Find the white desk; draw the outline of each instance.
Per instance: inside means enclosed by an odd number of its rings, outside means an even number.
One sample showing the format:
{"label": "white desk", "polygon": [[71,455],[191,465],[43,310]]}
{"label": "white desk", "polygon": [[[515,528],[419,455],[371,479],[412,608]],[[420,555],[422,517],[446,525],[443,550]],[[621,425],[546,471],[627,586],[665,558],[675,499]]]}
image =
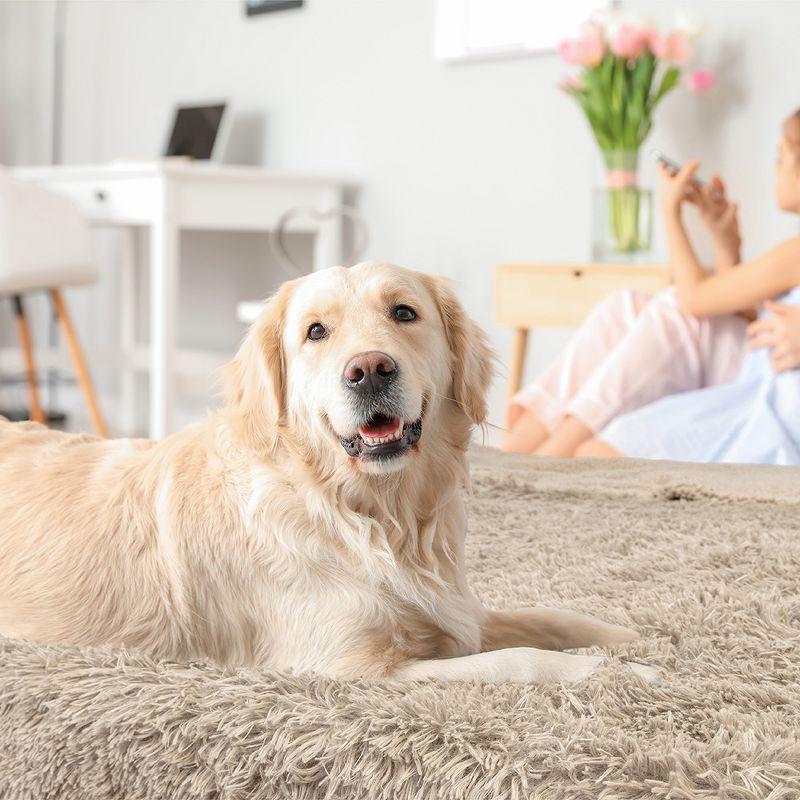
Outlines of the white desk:
{"label": "white desk", "polygon": [[[180,258],[180,230],[271,231],[284,211],[299,205],[325,209],[341,205],[347,182],[329,177],[278,173],[255,168],[204,164],[169,159],[161,161],[84,166],[59,166],[18,168],[12,171],[16,178],[33,181],[72,198],[94,224],[121,226],[129,232],[123,252],[122,275],[123,419],[130,421],[134,401],[135,337],[135,228],[150,226],[150,373],[149,436],[159,439],[171,432],[174,391],[175,340]],[[313,269],[319,269],[342,263],[341,219],[294,221],[289,230],[315,234]]]}

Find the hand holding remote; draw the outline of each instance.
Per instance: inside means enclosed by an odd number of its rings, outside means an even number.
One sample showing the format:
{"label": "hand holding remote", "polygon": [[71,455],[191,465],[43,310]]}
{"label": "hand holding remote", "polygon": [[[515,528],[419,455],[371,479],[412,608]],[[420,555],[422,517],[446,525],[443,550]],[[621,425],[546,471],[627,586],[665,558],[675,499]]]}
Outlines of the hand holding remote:
{"label": "hand holding remote", "polygon": [[698,208],[702,220],[708,228],[717,249],[721,249],[728,253],[735,253],[737,262],[741,243],[738,218],[738,204],[730,201],[726,198],[724,184],[720,176],[714,175],[704,187],[694,193],[688,200]]}
{"label": "hand holding remote", "polygon": [[653,155],[660,164],[661,194],[662,204],[665,214],[677,214],[684,200],[696,206],[713,239],[717,258],[717,265],[722,267],[731,266],[739,262],[741,243],[738,219],[738,205],[727,200],[723,180],[717,175],[712,176],[711,181],[705,182],[695,176],[700,162],[693,161],[682,167],[658,151],[653,151]]}

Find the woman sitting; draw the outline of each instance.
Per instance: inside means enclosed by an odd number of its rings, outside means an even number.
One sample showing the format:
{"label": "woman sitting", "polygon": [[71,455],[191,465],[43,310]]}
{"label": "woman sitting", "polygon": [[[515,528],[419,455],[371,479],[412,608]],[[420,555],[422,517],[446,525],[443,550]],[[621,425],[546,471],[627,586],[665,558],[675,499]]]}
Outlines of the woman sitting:
{"label": "woman sitting", "polygon": [[[666,398],[613,420],[596,439],[581,446],[577,455],[614,456],[620,455],[704,462],[732,462],[800,465],[800,372],[786,342],[773,345],[775,331],[781,327],[780,319],[796,316],[800,300],[800,237],[793,237],[759,257],[727,273],[710,276],[701,267],[682,223],[681,210],[685,198],[697,192],[692,178],[699,164],[693,161],[674,175],[661,169],[661,198],[678,297],[688,312],[700,316],[726,314],[759,305],[780,295],[783,308],[768,304],[760,320],[751,326],[754,349],[745,359],[738,377],[731,383]],[[777,203],[784,210],[800,214],[800,110],[784,122],[776,172]]]}
{"label": "woman sitting", "polygon": [[[746,356],[747,320],[753,318],[752,305],[776,293],[771,285],[734,299],[729,295],[724,305],[695,305],[692,287],[709,279],[699,265],[683,228],[680,212],[684,199],[697,205],[713,237],[717,269],[704,301],[715,298],[720,284],[741,288],[740,273],[750,275],[765,261],[772,263],[774,253],[785,264],[780,252],[784,247],[800,255],[800,239],[791,240],[752,264],[738,266],[740,246],[736,205],[725,200],[723,183],[716,177],[701,191],[691,179],[698,165],[694,163],[674,177],[662,172],[662,196],[677,289],[671,288],[653,297],[639,292],[618,292],[608,298],[588,317],[562,355],[539,379],[514,396],[509,411],[510,430],[503,443],[504,450],[558,456],[619,454],[664,457],[646,448],[634,448],[630,440],[641,434],[646,440],[655,432],[641,430],[630,412],[674,394],[723,385],[734,380]],[[800,310],[793,305],[767,304],[773,315],[751,325],[752,345],[772,348],[772,369],[779,373],[800,366]],[[785,122],[777,175],[778,204],[781,209],[800,213],[800,111]],[[677,421],[662,415],[648,419],[668,441]],[[688,273],[680,257],[687,247],[698,273]],[[692,452],[671,452],[670,458],[692,458]],[[630,437],[612,438],[630,426]],[[598,440],[586,442],[601,430]],[[619,416],[618,423],[606,426]]]}

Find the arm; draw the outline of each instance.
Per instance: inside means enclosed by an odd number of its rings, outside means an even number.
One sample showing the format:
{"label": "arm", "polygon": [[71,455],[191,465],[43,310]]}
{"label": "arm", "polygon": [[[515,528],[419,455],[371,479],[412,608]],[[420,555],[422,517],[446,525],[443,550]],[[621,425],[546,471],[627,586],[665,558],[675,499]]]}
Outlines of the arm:
{"label": "arm", "polygon": [[755,259],[741,264],[738,268],[715,275],[709,275],[698,262],[687,236],[680,223],[673,224],[668,235],[675,268],[675,279],[680,301],[687,312],[700,317],[739,312],[757,306],[765,300],[782,294],[800,283],[800,240],[789,240]]}
{"label": "arm", "polygon": [[692,177],[698,166],[698,162],[690,162],[673,177],[665,168],[661,169],[661,196],[668,242],[676,287],[682,304],[688,313],[701,317],[742,311],[780,294],[800,283],[800,238],[787,241],[756,259],[740,265],[737,269],[727,270],[715,275],[709,275],[699,262],[684,227],[681,216],[681,207],[687,196],[697,191],[692,184]]}
{"label": "arm", "polygon": [[[697,207],[701,218],[711,236],[714,252],[714,267],[717,274],[730,270],[741,262],[741,240],[738,217],[738,204],[727,200],[725,185],[720,176],[714,175],[706,185],[693,187],[697,190],[690,192],[686,199]],[[737,313],[751,323],[758,315],[758,307],[753,307]]]}
{"label": "arm", "polygon": [[737,265],[742,261],[738,247],[734,251],[723,246],[715,240],[714,242],[715,264],[716,272],[719,273],[726,271]]}
{"label": "arm", "polygon": [[715,258],[715,268],[717,273],[728,270],[741,263],[741,240],[738,221],[738,204],[728,201],[725,195],[725,187],[721,177],[714,175],[706,186],[698,191],[696,202],[701,217],[709,231],[712,239]]}

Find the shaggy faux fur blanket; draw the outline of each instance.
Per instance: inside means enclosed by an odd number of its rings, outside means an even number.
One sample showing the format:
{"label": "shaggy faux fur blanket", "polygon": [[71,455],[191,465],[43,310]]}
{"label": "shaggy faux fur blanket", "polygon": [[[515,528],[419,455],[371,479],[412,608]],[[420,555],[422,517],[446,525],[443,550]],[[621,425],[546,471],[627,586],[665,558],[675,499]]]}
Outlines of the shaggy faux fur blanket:
{"label": "shaggy faux fur blanket", "polygon": [[423,683],[385,686],[249,670],[228,674],[207,665],[160,663],[134,653],[43,646],[0,639],[0,799],[82,800],[309,798],[451,800],[510,798],[656,798],[795,799],[800,797],[800,471],[786,468],[710,467],[634,462],[541,461],[481,451],[474,455],[468,557],[473,588],[486,603],[498,607],[543,604],[584,610],[640,630],[643,638],[611,654],[658,666],[664,677],[660,687],[649,685],[621,666],[610,666],[582,684],[538,686]]}

